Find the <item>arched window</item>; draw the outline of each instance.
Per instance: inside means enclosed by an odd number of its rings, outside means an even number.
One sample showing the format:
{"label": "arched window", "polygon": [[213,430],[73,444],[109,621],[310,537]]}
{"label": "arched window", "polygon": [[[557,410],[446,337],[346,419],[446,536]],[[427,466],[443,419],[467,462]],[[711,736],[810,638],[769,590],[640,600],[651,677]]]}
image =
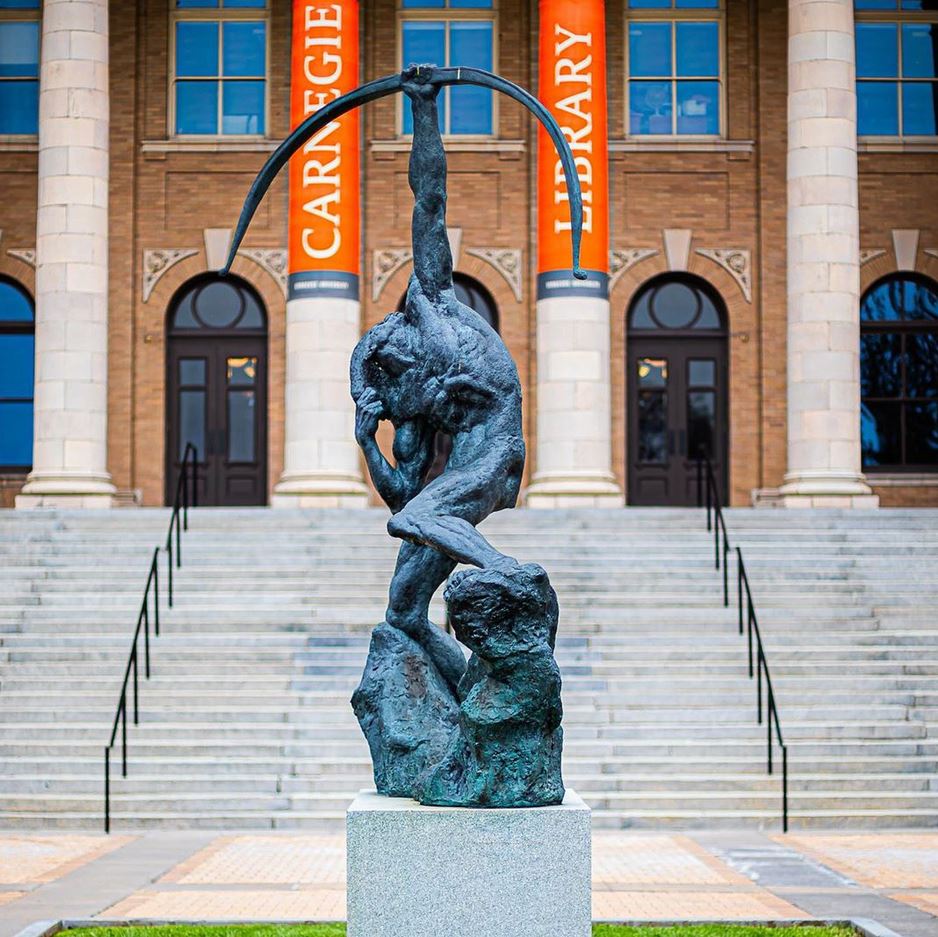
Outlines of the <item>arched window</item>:
{"label": "arched window", "polygon": [[861,442],[864,468],[875,469],[935,471],[938,460],[938,283],[918,275],[903,273],[888,276],[873,285],[864,295],[861,305]]}
{"label": "arched window", "polygon": [[11,280],[0,278],[0,470],[24,471],[30,469],[32,462],[34,370],[34,309],[32,300],[23,288]]}

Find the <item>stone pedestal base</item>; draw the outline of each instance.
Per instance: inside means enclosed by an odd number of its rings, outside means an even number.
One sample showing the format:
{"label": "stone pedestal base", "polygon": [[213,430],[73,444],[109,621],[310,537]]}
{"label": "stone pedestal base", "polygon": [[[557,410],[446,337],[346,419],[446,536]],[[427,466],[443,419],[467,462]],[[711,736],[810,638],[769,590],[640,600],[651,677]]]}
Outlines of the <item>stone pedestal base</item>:
{"label": "stone pedestal base", "polygon": [[562,806],[513,809],[481,809],[426,807],[408,799],[387,798],[371,792],[361,792],[347,811],[348,879],[348,937],[590,937],[591,927],[590,809],[569,789]]}
{"label": "stone pedestal base", "polygon": [[61,509],[109,508],[113,506],[116,490],[107,474],[98,475],[54,473],[31,473],[19,494],[15,497],[15,508],[20,509],[54,508]]}
{"label": "stone pedestal base", "polygon": [[524,503],[529,508],[590,508],[623,507],[624,497],[613,477],[594,474],[579,475],[568,475],[536,476],[524,495]]}
{"label": "stone pedestal base", "polygon": [[784,484],[779,490],[779,502],[782,507],[791,508],[853,508],[874,509],[879,507],[879,497],[875,495],[862,477],[855,474],[820,473],[793,473],[786,475]]}
{"label": "stone pedestal base", "polygon": [[271,500],[271,506],[275,508],[364,508],[368,506],[369,499],[367,486],[358,478],[331,474],[316,475],[312,474],[289,475],[285,473],[275,488]]}

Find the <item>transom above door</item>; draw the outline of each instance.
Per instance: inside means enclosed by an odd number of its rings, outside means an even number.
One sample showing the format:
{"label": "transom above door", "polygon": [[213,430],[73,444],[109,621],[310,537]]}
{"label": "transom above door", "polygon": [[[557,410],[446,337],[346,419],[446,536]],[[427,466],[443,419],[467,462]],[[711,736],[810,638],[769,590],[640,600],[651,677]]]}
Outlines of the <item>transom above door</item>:
{"label": "transom above door", "polygon": [[200,505],[251,505],[267,503],[267,351],[266,318],[260,299],[246,283],[235,278],[206,277],[185,285],[170,307],[167,370],[166,469],[166,501],[172,503],[182,455],[188,442],[195,446],[198,454],[197,478]]}
{"label": "transom above door", "polygon": [[727,376],[725,314],[718,296],[701,279],[670,275],[653,280],[638,293],[629,310],[627,349],[628,502],[637,505],[685,506],[697,503],[697,455],[702,452],[711,460],[724,498],[726,490],[727,400]]}

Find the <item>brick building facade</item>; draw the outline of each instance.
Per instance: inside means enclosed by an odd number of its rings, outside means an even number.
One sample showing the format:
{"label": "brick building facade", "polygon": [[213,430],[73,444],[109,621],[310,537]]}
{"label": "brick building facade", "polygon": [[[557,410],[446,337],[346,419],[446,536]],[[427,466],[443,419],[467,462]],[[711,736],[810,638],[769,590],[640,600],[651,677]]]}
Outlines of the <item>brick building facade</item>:
{"label": "brick building facade", "polygon": [[[726,384],[718,389],[717,462],[722,452],[731,503],[791,503],[793,478],[816,477],[794,465],[805,441],[790,431],[791,417],[840,439],[837,411],[845,406],[859,425],[859,301],[868,289],[889,276],[905,275],[928,291],[938,279],[938,137],[923,133],[858,135],[851,87],[841,102],[805,63],[798,31],[828,38],[807,64],[852,70],[854,10],[845,0],[715,0],[711,13],[719,34],[719,132],[635,134],[636,107],[629,103],[629,23],[666,12],[620,2],[605,2],[609,225],[608,444],[613,483],[625,503],[636,502],[637,394],[627,332],[632,303],[657,276],[703,290],[720,309]],[[66,356],[102,354],[87,328],[72,336],[66,320],[49,320],[55,288],[55,251],[72,252],[63,270],[87,264],[89,278],[105,288],[106,347],[95,382],[106,394],[105,464],[83,474],[108,473],[115,492],[81,485],[69,496],[64,469],[50,487],[27,488],[20,504],[164,503],[173,460],[164,454],[179,416],[168,380],[169,318],[182,291],[220,264],[248,187],[265,159],[289,129],[291,2],[277,0],[249,14],[266,22],[265,122],[260,134],[174,134],[174,11],[168,1],[46,0],[42,12],[0,7],[0,24],[36,17],[43,36],[38,133],[0,136],[0,277],[36,298],[37,379],[71,365]],[[530,483],[545,455],[539,447],[537,411],[547,379],[537,371],[537,127],[525,110],[503,98],[494,104],[492,134],[455,134],[448,140],[450,225],[456,270],[489,297],[523,383]],[[406,182],[409,142],[400,132],[400,98],[385,98],[361,112],[361,329],[369,327],[399,305],[409,274],[411,195]],[[287,183],[283,177],[265,201],[232,270],[259,298],[267,316],[262,375],[266,384],[260,501],[267,504],[283,472],[285,443]],[[866,481],[811,489],[804,500],[814,505],[874,503],[869,491],[884,505],[938,505],[938,448],[901,449],[901,465],[873,466],[875,450],[850,427],[844,430],[858,469],[864,445]],[[538,87],[538,5],[527,0],[500,0],[492,6],[494,71],[529,89]],[[401,69],[401,22],[416,4],[363,0],[360,11],[361,81]],[[106,189],[104,229],[69,228],[69,194],[55,194],[56,150],[70,150],[71,189],[89,188],[89,205]],[[812,235],[836,246],[821,279],[803,285],[790,246]],[[53,426],[37,385],[36,417],[66,440],[86,410],[78,383],[64,381],[61,425]],[[843,365],[845,391],[824,385],[827,403],[802,416],[791,382],[827,381]],[[802,133],[823,164],[810,185],[795,184]],[[875,13],[877,25],[931,23],[927,2],[911,12]],[[1,479],[3,504],[11,506],[30,468],[7,466]],[[65,95],[60,124],[78,126],[78,137],[53,128],[52,87],[90,91]],[[852,321],[833,323],[810,309],[833,309],[845,293],[853,296]],[[913,404],[882,405],[913,434],[920,411]],[[43,353],[42,328],[62,330],[67,351]],[[849,207],[859,197],[859,244],[851,241]],[[793,374],[787,353],[795,326],[795,346],[804,359]],[[818,113],[801,112],[794,95],[822,101]],[[834,163],[852,148],[859,174]],[[829,199],[820,219],[812,215],[821,189]],[[793,295],[813,296],[806,314]]]}

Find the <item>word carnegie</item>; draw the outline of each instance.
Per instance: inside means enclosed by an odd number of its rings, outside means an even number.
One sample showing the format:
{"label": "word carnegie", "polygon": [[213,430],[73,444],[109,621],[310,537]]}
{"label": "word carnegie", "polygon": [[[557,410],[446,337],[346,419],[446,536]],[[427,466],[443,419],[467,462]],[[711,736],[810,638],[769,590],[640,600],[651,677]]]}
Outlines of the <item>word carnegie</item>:
{"label": "word carnegie", "polygon": [[[567,95],[556,102],[557,119],[572,151],[582,191],[583,207],[583,233],[592,233],[593,205],[593,76],[592,33],[576,34],[555,23],[555,34],[553,79],[555,87],[569,86]],[[559,205],[569,201],[562,165],[558,158],[554,172],[554,204]],[[554,233],[570,231],[571,223],[568,216],[564,219],[554,218]]]}
{"label": "word carnegie", "polygon": [[[302,251],[313,260],[325,260],[335,257],[342,246],[341,201],[341,171],[343,155],[339,121],[333,121],[313,136],[303,147],[301,208],[303,213]],[[308,117],[342,94],[339,85],[343,72],[342,41],[342,8],[337,3],[326,6],[311,4],[305,7],[303,76],[312,87],[303,91],[303,119]]]}

